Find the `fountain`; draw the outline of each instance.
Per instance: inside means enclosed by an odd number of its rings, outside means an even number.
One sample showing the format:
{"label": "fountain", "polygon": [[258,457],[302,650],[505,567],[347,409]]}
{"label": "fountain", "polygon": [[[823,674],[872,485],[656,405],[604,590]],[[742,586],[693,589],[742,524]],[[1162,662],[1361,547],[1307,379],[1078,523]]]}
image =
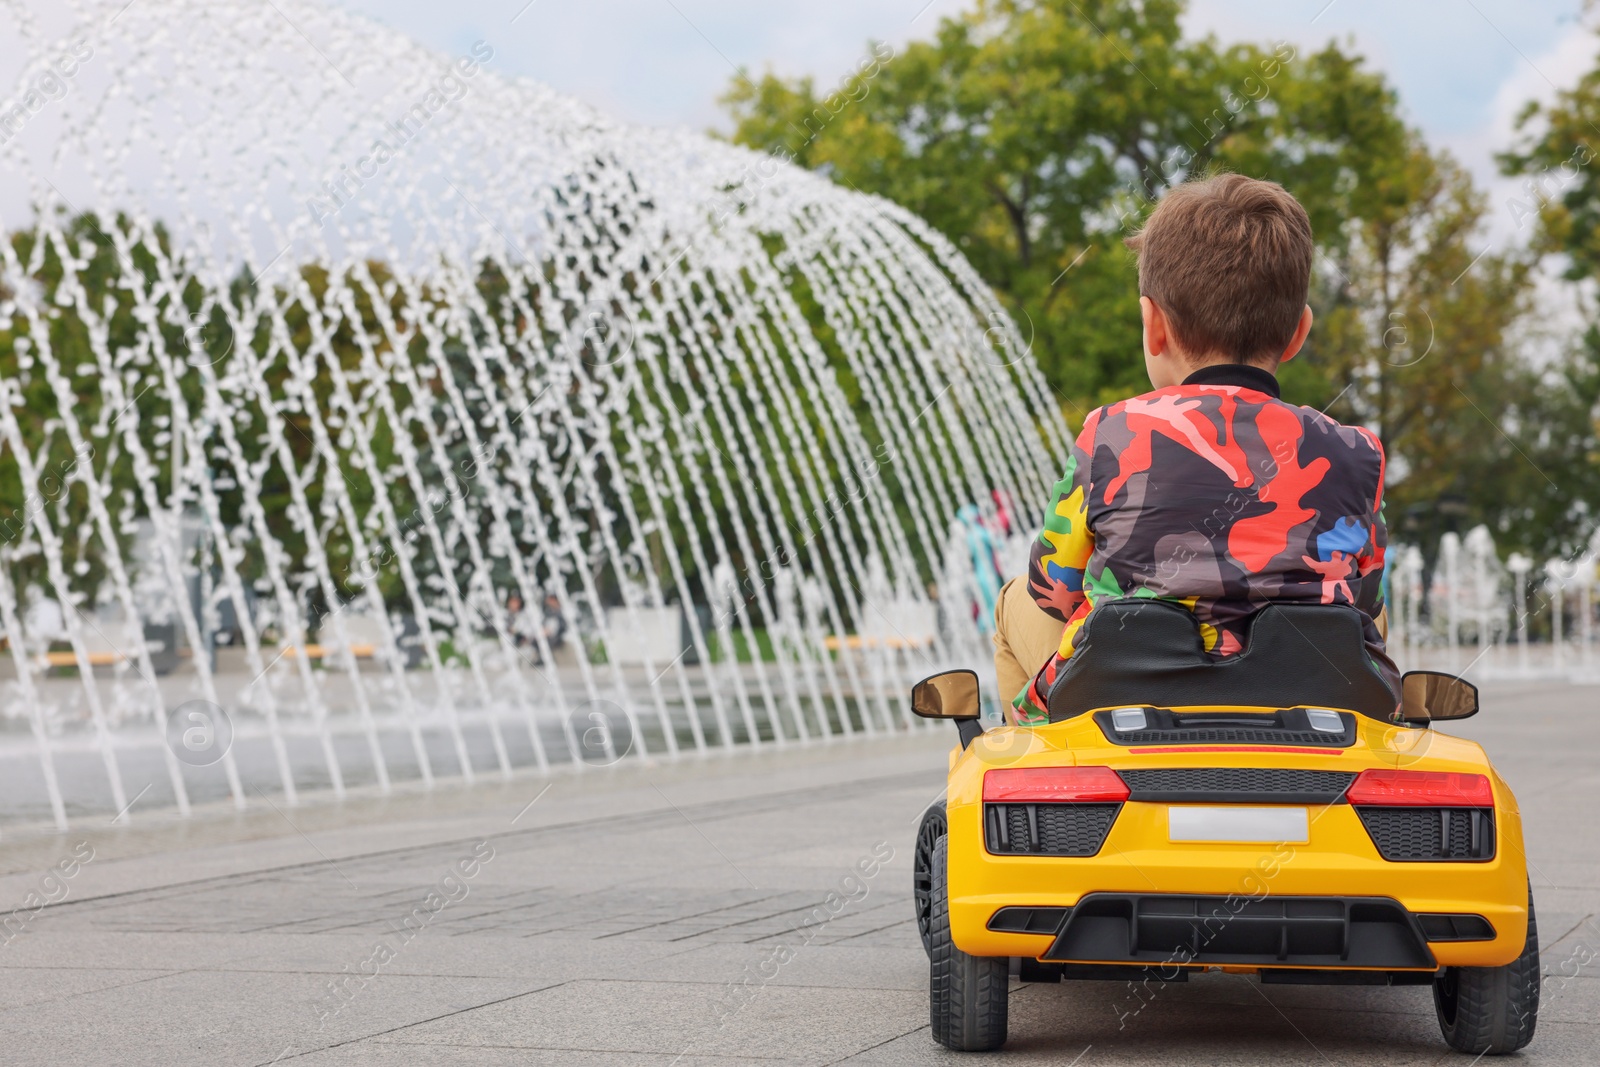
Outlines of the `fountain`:
{"label": "fountain", "polygon": [[1430,579],[1425,581],[1423,552],[1416,546],[1393,546],[1389,576],[1390,650],[1402,668],[1446,670],[1478,681],[1558,679],[1577,684],[1600,684],[1600,671],[1596,670],[1593,590],[1600,579],[1600,533],[1575,558],[1550,560],[1541,565],[1521,553],[1513,553],[1502,562],[1487,526],[1477,526],[1463,537],[1449,532],[1440,539]]}
{"label": "fountain", "polygon": [[964,505],[990,525],[1002,500],[1017,530],[1036,529],[1067,444],[1046,385],[994,297],[947,240],[898,206],[701,135],[621,125],[535,83],[498,73],[492,36],[450,57],[310,0],[247,5],[200,0],[66,1],[0,10],[0,52],[11,79],[0,121],[0,500],[0,618],[10,669],[0,741],[0,812],[15,820],[71,817],[273,795],[292,805],[306,789],[389,791],[396,783],[655,759],[913,729],[901,697],[911,679],[979,646],[952,593],[936,611],[929,588],[966,563],[945,559],[946,530]]}

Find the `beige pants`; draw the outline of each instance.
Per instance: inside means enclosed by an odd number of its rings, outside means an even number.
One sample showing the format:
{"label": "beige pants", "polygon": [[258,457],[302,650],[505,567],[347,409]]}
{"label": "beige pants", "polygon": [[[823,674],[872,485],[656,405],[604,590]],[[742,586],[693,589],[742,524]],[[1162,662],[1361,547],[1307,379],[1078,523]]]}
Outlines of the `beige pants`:
{"label": "beige pants", "polygon": [[1028,590],[1026,576],[1013,578],[1002,587],[995,608],[995,631],[993,635],[998,692],[1008,702],[1025,687],[1058,649],[1065,625],[1038,607]]}

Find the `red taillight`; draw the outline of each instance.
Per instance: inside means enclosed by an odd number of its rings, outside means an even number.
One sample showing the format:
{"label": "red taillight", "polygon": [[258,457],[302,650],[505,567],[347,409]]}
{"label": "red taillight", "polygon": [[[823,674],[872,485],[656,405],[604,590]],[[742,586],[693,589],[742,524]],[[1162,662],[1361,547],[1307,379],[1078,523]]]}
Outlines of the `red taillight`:
{"label": "red taillight", "polygon": [[1361,772],[1345,794],[1351,804],[1399,806],[1438,806],[1493,807],[1493,793],[1487,776],[1469,773],[1374,769],[1369,769]]}
{"label": "red taillight", "polygon": [[1014,768],[987,771],[984,778],[983,799],[990,802],[1062,802],[1085,801],[1126,801],[1130,789],[1117,773],[1110,768],[1101,766],[1054,768]]}

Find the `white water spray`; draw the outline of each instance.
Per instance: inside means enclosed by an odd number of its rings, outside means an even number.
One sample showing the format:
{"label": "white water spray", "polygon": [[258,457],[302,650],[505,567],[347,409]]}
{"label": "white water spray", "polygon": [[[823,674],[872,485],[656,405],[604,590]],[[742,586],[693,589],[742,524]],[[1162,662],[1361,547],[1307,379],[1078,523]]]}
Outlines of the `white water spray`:
{"label": "white water spray", "polygon": [[[456,56],[439,55],[368,22],[301,0],[262,5],[177,0],[77,1],[0,9],[7,96],[1,135],[0,268],[0,474],[19,486],[17,521],[0,547],[0,617],[16,677],[9,695],[38,777],[0,798],[0,808],[66,822],[75,811],[228,796],[239,806],[269,786],[291,804],[305,787],[389,789],[394,780],[572,766],[908,729],[905,686],[950,658],[959,635],[895,632],[934,616],[927,589],[946,575],[945,531],[961,504],[1015,500],[1019,529],[1035,528],[1066,454],[1061,420],[1038,371],[988,290],[946,239],[897,206],[704,136],[620,125],[535,83],[499,74],[492,35]],[[191,700],[221,709],[238,741],[203,770],[175,758],[169,716]],[[59,631],[30,626],[27,604],[57,604]],[[148,638],[163,624],[173,646],[154,656]]]}

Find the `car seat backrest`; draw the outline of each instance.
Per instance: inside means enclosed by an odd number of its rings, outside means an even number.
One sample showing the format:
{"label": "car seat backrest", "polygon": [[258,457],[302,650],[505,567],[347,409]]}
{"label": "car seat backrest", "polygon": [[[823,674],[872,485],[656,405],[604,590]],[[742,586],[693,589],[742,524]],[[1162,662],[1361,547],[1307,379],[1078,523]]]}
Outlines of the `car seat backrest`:
{"label": "car seat backrest", "polygon": [[1249,623],[1245,651],[1220,659],[1205,652],[1197,618],[1181,605],[1155,599],[1127,598],[1100,602],[1088,616],[1075,651],[1058,674],[1047,700],[1051,723],[1097,709],[1122,706],[1179,707],[1201,705],[1228,705],[1277,708],[1312,706],[1338,708],[1387,720],[1399,701],[1371,661],[1364,642],[1362,618],[1355,608],[1343,605],[1271,604],[1257,612]]}

